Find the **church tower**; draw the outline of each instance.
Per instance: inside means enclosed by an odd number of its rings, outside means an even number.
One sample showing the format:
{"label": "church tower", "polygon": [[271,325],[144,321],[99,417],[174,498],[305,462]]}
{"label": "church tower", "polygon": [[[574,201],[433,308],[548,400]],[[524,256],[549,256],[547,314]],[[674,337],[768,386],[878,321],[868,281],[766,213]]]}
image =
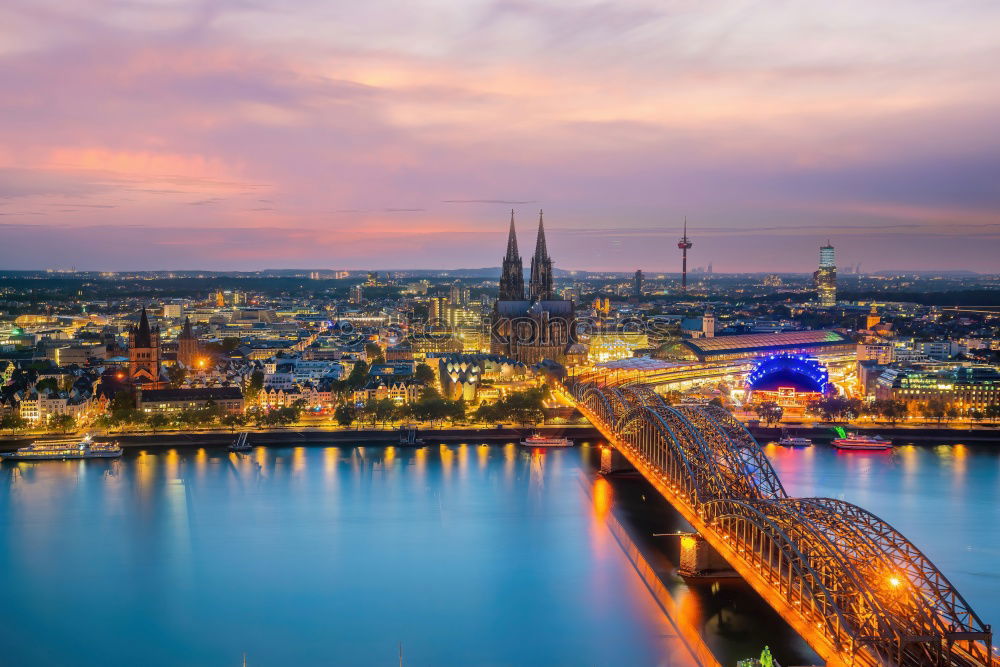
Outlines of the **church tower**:
{"label": "church tower", "polygon": [[523,264],[518,251],[514,220],[514,212],[512,209],[506,255],[503,260],[499,291],[499,300],[508,301],[514,301],[525,300],[524,289]]}
{"label": "church tower", "polygon": [[193,332],[189,317],[186,317],[182,332],[177,340],[178,344],[177,361],[187,369],[195,368],[199,351],[198,341]]}
{"label": "church tower", "polygon": [[155,385],[160,382],[160,331],[158,327],[151,329],[145,308],[143,306],[138,326],[131,328],[129,332],[129,377],[134,384]]}
{"label": "church tower", "polygon": [[538,231],[534,256],[531,261],[530,282],[530,297],[532,301],[552,300],[553,296],[552,262],[547,253],[546,242],[544,232],[542,211],[540,211]]}

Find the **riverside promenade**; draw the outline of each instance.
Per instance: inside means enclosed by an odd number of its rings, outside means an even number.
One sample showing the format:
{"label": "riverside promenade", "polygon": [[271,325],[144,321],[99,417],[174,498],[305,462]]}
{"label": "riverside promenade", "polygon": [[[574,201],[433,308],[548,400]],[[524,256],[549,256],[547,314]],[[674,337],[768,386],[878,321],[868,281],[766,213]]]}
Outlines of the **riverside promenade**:
{"label": "riverside promenade", "polygon": [[[249,442],[253,445],[290,446],[312,444],[341,444],[385,446],[398,444],[398,428],[368,429],[339,429],[293,426],[263,430],[239,429],[249,433]],[[589,425],[554,425],[533,427],[503,427],[421,428],[418,435],[430,444],[474,442],[479,443],[498,443],[517,442],[534,432],[550,436],[565,436],[577,443],[588,440],[594,441],[602,439],[597,429]],[[117,440],[124,448],[228,446],[237,435],[229,430],[192,430],[184,431],[136,432],[103,434],[94,433],[97,440]],[[9,451],[36,441],[67,439],[75,436],[71,435],[24,436],[0,438],[0,451]]]}

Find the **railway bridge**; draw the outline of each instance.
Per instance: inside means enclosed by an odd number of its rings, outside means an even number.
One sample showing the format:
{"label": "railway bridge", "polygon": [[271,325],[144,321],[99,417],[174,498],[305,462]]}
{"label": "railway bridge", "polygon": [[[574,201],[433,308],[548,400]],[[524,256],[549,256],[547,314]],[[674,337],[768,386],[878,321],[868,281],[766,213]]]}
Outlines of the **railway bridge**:
{"label": "railway bridge", "polygon": [[791,498],[755,439],[738,420],[720,406],[671,406],[647,384],[618,385],[568,378],[557,386],[605,436],[608,441],[683,515],[688,522],[830,665],[1000,666],[992,647],[992,633],[938,568],[915,546],[889,524],[861,507],[833,498]]}

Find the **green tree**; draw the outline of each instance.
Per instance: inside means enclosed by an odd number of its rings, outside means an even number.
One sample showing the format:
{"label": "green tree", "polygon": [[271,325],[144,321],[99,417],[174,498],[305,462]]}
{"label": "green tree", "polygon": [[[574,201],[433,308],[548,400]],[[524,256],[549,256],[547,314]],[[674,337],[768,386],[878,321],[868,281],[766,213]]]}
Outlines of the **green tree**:
{"label": "green tree", "polygon": [[181,386],[186,378],[188,371],[177,363],[175,365],[167,367],[166,372],[169,383],[172,388],[177,388]]}
{"label": "green tree", "polygon": [[19,414],[14,413],[10,414],[7,414],[0,417],[0,430],[9,430],[11,435],[18,431],[25,429],[28,424],[27,420],[22,417]]}
{"label": "green tree", "polygon": [[365,344],[364,348],[366,357],[370,364],[380,364],[385,362],[384,354],[380,346],[373,342],[370,342]]}
{"label": "green tree", "polygon": [[414,378],[417,382],[423,385],[431,385],[435,380],[435,374],[432,368],[425,363],[420,363],[415,367]]}
{"label": "green tree", "polygon": [[932,398],[927,403],[922,406],[922,413],[925,418],[935,420],[940,424],[946,416],[948,407],[944,400],[937,398]]}
{"label": "green tree", "polygon": [[377,401],[375,408],[375,416],[378,422],[384,424],[392,420],[396,413],[396,407],[394,402],[387,398]]}
{"label": "green tree", "polygon": [[783,408],[775,402],[765,401],[755,405],[754,410],[760,419],[764,421],[766,425],[771,425],[780,421],[783,415]]}
{"label": "green tree", "polygon": [[256,402],[263,387],[265,375],[262,370],[255,370],[251,375],[244,390],[244,397],[247,403],[251,403]]}
{"label": "green tree", "polygon": [[890,424],[894,424],[898,421],[903,419],[907,416],[908,408],[906,402],[889,399],[877,402],[880,415],[886,419]]}
{"label": "green tree", "polygon": [[476,421],[484,423],[493,423],[501,421],[502,419],[498,413],[495,405],[483,401],[477,408],[474,414],[474,417]]}
{"label": "green tree", "polygon": [[229,413],[222,416],[220,421],[225,426],[229,428],[233,433],[237,428],[245,426],[248,423],[249,419],[247,415],[238,413]]}
{"label": "green tree", "polygon": [[355,421],[357,415],[354,406],[346,403],[342,403],[335,408],[334,417],[341,426],[348,427]]}
{"label": "green tree", "polygon": [[50,393],[56,393],[59,391],[58,380],[52,377],[49,377],[37,382],[35,389],[38,393],[46,395]]}
{"label": "green tree", "polygon": [[355,391],[363,387],[367,380],[369,367],[364,361],[357,361],[353,367],[346,381],[346,386],[349,391]]}
{"label": "green tree", "polygon": [[996,404],[991,404],[986,406],[984,412],[986,418],[992,421],[1000,420],[1000,403]]}
{"label": "green tree", "polygon": [[68,432],[74,430],[76,425],[76,420],[74,416],[66,414],[60,414],[56,415],[51,415],[48,420],[48,428],[53,431],[60,432]]}
{"label": "green tree", "polygon": [[165,415],[161,413],[152,413],[147,419],[147,424],[154,434],[159,430],[164,428],[169,425],[170,419]]}

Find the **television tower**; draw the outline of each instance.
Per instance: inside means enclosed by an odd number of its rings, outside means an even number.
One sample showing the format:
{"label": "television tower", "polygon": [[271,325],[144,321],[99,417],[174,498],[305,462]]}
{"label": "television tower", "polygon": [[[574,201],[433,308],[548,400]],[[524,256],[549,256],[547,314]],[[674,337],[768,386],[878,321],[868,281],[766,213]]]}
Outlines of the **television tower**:
{"label": "television tower", "polygon": [[686,217],[685,215],[684,224],[684,230],[682,239],[678,242],[677,246],[682,252],[682,290],[686,292],[687,264],[687,252],[693,245],[687,235],[687,224]]}

